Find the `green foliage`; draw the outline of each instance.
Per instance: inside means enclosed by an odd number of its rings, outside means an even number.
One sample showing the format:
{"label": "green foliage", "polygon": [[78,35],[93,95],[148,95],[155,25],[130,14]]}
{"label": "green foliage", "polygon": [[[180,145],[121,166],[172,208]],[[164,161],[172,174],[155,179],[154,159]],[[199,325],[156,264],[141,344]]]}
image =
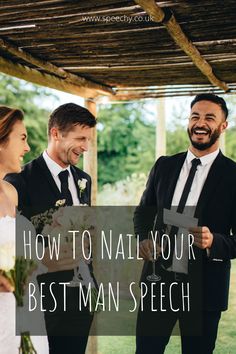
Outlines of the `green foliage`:
{"label": "green foliage", "polygon": [[[121,180],[126,189],[127,177],[135,173],[147,175],[155,161],[155,121],[154,114],[152,120],[149,119],[150,115],[148,111],[149,107],[154,107],[155,102],[147,104],[139,102],[134,103],[107,105],[100,108],[98,112],[98,178],[100,190],[104,184],[114,183]],[[28,140],[31,150],[25,157],[25,162],[28,162],[40,154],[46,146],[47,142],[47,123],[49,112],[44,108],[46,105],[42,103],[57,99],[50,90],[22,81],[6,75],[0,74],[0,104],[7,105],[19,108],[23,110],[25,114],[25,121],[28,132]],[[187,149],[189,142],[186,130],[190,99],[179,99],[175,98],[165,102],[168,107],[168,120],[166,133],[167,147],[167,154],[172,155]],[[233,96],[224,96],[229,107],[230,115],[229,119],[230,125],[226,132],[226,155],[236,160],[236,121],[235,108],[236,98]],[[132,197],[127,195],[126,198],[128,203],[132,201]],[[102,201],[106,202],[106,197],[102,197]],[[82,167],[82,158],[79,166]],[[110,187],[106,187],[106,192]]]}
{"label": "green foliage", "polygon": [[148,122],[145,118],[145,113],[143,104],[139,103],[131,103],[129,104],[122,104],[110,105],[100,109],[98,116],[99,121],[98,128],[98,178],[100,186],[106,183],[112,183],[125,178],[135,172],[147,172],[154,162],[155,148],[155,127],[153,123]]}
{"label": "green foliage", "polygon": [[[188,122],[187,120],[189,104],[186,100],[183,101],[177,100],[173,106],[170,116],[171,116],[171,120],[167,127],[166,136],[166,147],[167,155],[173,155],[183,151],[187,150],[189,143],[189,139],[187,133],[187,126]],[[168,102],[165,103],[168,105]]]}
{"label": "green foliage", "polygon": [[127,177],[124,180],[118,181],[113,184],[105,184],[101,190],[98,194],[98,205],[102,206],[106,205],[110,206],[111,205],[116,206],[121,205],[119,206],[130,205],[138,205],[141,196],[145,187],[145,182],[146,184],[147,177],[144,173],[140,174],[133,173],[132,175]]}
{"label": "green foliage", "polygon": [[24,162],[28,162],[40,154],[46,146],[47,140],[47,119],[49,114],[46,109],[42,108],[42,102],[47,99],[49,95],[55,98],[49,91],[43,88],[6,75],[0,74],[0,104],[18,108],[24,111],[25,117],[25,122],[28,133],[28,140],[31,150],[25,157]]}
{"label": "green foliage", "polygon": [[226,132],[226,155],[236,161],[236,127],[235,127],[228,129]]}
{"label": "green foliage", "polygon": [[179,126],[176,130],[172,131],[167,131],[167,145],[166,147],[167,151],[167,155],[173,155],[183,151],[186,151],[188,147],[189,143],[189,139],[186,130],[180,127]]}

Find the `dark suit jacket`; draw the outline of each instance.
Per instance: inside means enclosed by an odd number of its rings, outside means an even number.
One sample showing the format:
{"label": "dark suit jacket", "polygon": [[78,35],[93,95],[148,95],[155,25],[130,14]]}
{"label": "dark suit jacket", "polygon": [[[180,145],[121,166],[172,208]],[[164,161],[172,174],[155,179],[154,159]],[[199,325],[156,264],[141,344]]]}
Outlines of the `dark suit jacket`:
{"label": "dark suit jacket", "polygon": [[[213,243],[208,257],[205,250],[195,249],[202,259],[202,279],[204,307],[208,310],[227,310],[230,273],[230,259],[236,258],[236,163],[219,152],[219,153],[212,165],[204,185],[197,204],[195,212],[195,216],[199,218],[199,226],[207,226],[213,234]],[[157,223],[157,227],[162,231],[163,222],[162,215],[164,207],[170,209],[173,195],[178,178],[183,164],[186,157],[186,153],[181,153],[170,157],[162,157],[157,160],[151,171],[145,190],[141,199],[140,206],[136,209],[134,217],[135,232],[140,235],[141,240],[147,238],[148,231],[152,230],[154,217],[158,214]],[[189,275],[194,267],[194,263],[189,260]],[[143,270],[143,277],[146,277],[147,269],[147,261]]]}
{"label": "dark suit jacket", "polygon": [[[8,174],[5,179],[10,183],[14,185],[18,193],[19,203],[18,208],[27,214],[32,214],[26,216],[31,216],[55,206],[56,201],[62,199],[60,191],[59,191],[42,155],[24,166],[23,171],[19,174]],[[71,166],[71,171],[77,188],[79,200],[80,200],[81,204],[86,204],[90,205],[91,201],[91,179],[89,175],[75,166]],[[84,178],[88,180],[85,191],[80,196],[78,184],[78,180]]]}
{"label": "dark suit jacket", "polygon": [[[18,208],[28,218],[43,212],[51,208],[55,207],[56,202],[62,198],[60,193],[42,155],[24,166],[23,171],[19,174],[8,174],[5,179],[10,183],[14,185],[18,192],[19,202]],[[74,178],[78,193],[78,196],[81,203],[90,205],[91,199],[91,179],[89,175],[75,166],[71,166],[71,171]],[[73,270],[69,271],[53,272],[40,275],[38,278],[39,283],[44,282],[48,285],[53,282],[67,282],[71,280],[73,276]],[[67,300],[70,305],[76,304],[78,299],[77,288],[67,288]],[[80,193],[78,185],[78,179],[86,178],[88,182],[87,183],[86,188],[80,196]],[[58,308],[62,308],[63,299],[57,290],[55,290],[57,298]],[[85,307],[84,311],[88,316],[90,324],[92,317]],[[66,321],[65,328],[70,333],[72,333],[72,329],[68,327],[68,321]],[[45,299],[51,299],[50,293],[45,291]],[[50,317],[56,316],[56,312],[51,314],[47,312],[45,315]],[[54,326],[55,321],[55,320],[49,322],[46,321],[48,328],[52,323]],[[52,308],[49,300],[44,307]],[[61,330],[61,321],[57,322]],[[90,264],[90,270],[92,274],[92,267]],[[81,336],[85,334],[80,331]],[[70,311],[73,312],[73,305]]]}

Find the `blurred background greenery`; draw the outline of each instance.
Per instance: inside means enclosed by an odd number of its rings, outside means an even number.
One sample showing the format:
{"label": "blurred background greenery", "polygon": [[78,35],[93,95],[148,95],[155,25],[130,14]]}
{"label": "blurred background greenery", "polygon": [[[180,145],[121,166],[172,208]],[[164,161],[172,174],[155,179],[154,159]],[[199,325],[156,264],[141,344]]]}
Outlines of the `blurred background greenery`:
{"label": "blurred background greenery", "polygon": [[[99,204],[106,203],[108,198],[110,203],[114,205],[125,203],[121,196],[124,191],[126,203],[136,203],[143,188],[147,175],[155,160],[155,139],[156,109],[155,100],[144,101],[121,104],[99,104],[98,109],[98,164]],[[47,140],[47,120],[53,109],[61,104],[59,92],[34,85],[0,73],[0,104],[12,106],[20,108],[24,111],[31,150],[25,157],[25,163],[31,160],[42,152],[46,146]],[[188,146],[188,137],[186,133],[187,119],[189,111],[189,104],[192,98],[174,98],[166,100],[167,111],[166,133],[167,147],[167,154],[171,155],[186,150]],[[226,134],[226,155],[236,160],[236,112],[235,107],[236,97],[231,95],[225,97],[230,110],[229,125]],[[130,196],[126,197],[128,192]]]}

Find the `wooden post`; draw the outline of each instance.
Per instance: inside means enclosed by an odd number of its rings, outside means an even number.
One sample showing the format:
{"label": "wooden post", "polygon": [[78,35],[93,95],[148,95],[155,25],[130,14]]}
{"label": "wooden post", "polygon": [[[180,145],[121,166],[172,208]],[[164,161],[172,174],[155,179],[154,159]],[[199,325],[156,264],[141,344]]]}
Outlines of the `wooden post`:
{"label": "wooden post", "polygon": [[222,135],[221,133],[220,140],[220,148],[223,154],[225,154],[225,149],[226,151],[225,144],[225,131]]}
{"label": "wooden post", "polygon": [[[92,202],[92,206],[96,206],[97,196],[97,132],[96,128],[97,127],[93,128],[92,138],[88,152],[84,153],[83,165],[85,172],[86,172],[91,176],[92,180],[92,196],[91,200]],[[92,100],[88,99],[85,100],[85,105],[88,110],[96,117],[97,113],[96,107],[96,103]]]}
{"label": "wooden post", "polygon": [[[91,198],[92,206],[96,206],[97,196],[97,132],[96,128],[97,127],[93,128],[92,139],[88,152],[84,153],[83,166],[85,171],[91,176],[92,180],[92,193]],[[89,337],[87,348],[86,350],[86,354],[95,354],[98,352],[97,343],[97,337],[94,335]],[[88,110],[96,117],[97,113],[96,104],[93,100],[87,99],[89,100],[85,100],[85,105]],[[93,327],[92,331],[96,331],[96,315],[91,326]],[[96,257],[94,257],[93,266],[96,274]],[[96,249],[96,238],[93,242],[93,249],[97,250]]]}
{"label": "wooden post", "polygon": [[165,98],[159,98],[157,101],[157,115],[156,134],[156,158],[158,158],[161,156],[166,155],[166,138],[165,119]]}

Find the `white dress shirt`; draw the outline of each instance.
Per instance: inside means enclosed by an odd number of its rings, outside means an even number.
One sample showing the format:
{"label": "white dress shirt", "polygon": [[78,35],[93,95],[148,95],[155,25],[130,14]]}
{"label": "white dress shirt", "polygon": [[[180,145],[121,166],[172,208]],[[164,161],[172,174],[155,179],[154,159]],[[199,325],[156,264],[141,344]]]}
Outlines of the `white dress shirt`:
{"label": "white dress shirt", "polygon": [[[185,208],[184,213],[190,216],[194,216],[195,209],[203,187],[210,169],[213,163],[219,152],[219,149],[218,149],[212,153],[206,155],[199,158],[201,162],[201,164],[197,166],[197,170],[195,174],[193,182],[186,202],[186,206],[190,206],[189,208]],[[187,155],[179,175],[173,196],[172,203],[172,209],[176,210],[176,206],[178,206],[182,193],[190,171],[192,164],[191,162],[194,158],[198,158],[188,149]],[[183,255],[181,260],[177,260],[174,252],[172,265],[168,270],[187,274],[188,270],[188,245],[187,238],[185,235],[183,238]],[[181,234],[187,235],[190,233],[185,229],[178,229],[177,246],[178,255],[180,255],[181,249]]]}
{"label": "white dress shirt", "polygon": [[78,205],[80,204],[76,187],[75,182],[69,165],[67,168],[63,168],[59,165],[52,159],[49,156],[45,150],[43,153],[43,157],[48,168],[60,192],[61,190],[61,183],[58,174],[63,171],[68,170],[69,174],[68,181],[68,187],[71,193],[73,202],[73,205]]}

